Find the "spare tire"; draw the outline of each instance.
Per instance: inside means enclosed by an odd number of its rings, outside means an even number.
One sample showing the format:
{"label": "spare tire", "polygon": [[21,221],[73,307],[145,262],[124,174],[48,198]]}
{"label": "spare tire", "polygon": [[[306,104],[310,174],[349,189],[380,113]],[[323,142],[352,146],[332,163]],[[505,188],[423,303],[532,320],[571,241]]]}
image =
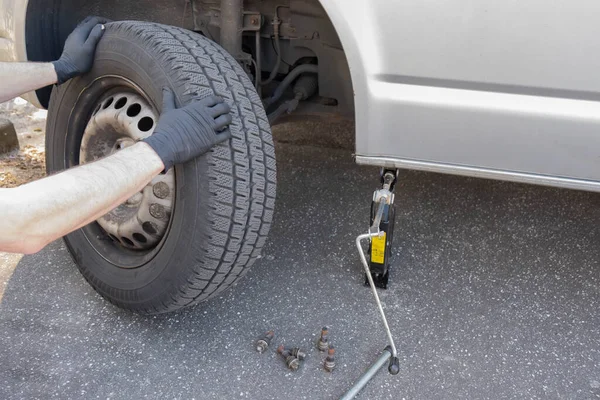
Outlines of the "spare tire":
{"label": "spare tire", "polygon": [[123,21],[109,24],[97,50],[93,71],[55,88],[51,97],[47,122],[46,154],[48,174],[105,156],[128,141],[133,142],[151,133],[159,114],[163,87],[173,88],[179,107],[194,98],[215,94],[224,98],[232,108],[231,140],[216,146],[209,153],[157,177],[141,192],[106,216],[66,236],[65,243],[84,277],[101,295],[117,306],[143,314],[170,312],[210,298],[236,282],[257,259],[266,240],[273,216],[276,187],[275,155],[270,128],[262,103],[247,75],[239,65],[224,49],[201,35],[180,28],[144,22]]}

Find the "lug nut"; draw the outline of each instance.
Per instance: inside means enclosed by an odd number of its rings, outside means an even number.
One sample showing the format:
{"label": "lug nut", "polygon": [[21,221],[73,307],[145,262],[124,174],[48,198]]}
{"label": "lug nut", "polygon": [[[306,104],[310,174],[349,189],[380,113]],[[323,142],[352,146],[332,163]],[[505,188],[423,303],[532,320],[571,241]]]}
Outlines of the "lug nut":
{"label": "lug nut", "polygon": [[302,361],[306,359],[306,353],[301,350],[301,349],[297,347],[290,349],[290,354],[295,357]]}
{"label": "lug nut", "polygon": [[328,338],[328,329],[327,327],[323,327],[321,333],[321,335],[317,343],[317,347],[319,351],[323,352],[327,351],[329,347]]}
{"label": "lug nut", "polygon": [[152,203],[149,208],[149,212],[152,216],[153,217],[159,220],[168,220],[167,212],[164,206],[160,204],[156,203]]}
{"label": "lug nut", "polygon": [[334,357],[335,349],[333,345],[331,345],[328,350],[328,354],[325,360],[324,365],[324,369],[328,372],[332,372],[335,367],[335,361]]}
{"label": "lug nut", "polygon": [[294,371],[298,370],[300,364],[298,359],[290,354],[289,350],[286,350],[283,345],[280,345],[277,350],[277,353],[281,355],[285,362],[287,367],[291,370]]}
{"label": "lug nut", "polygon": [[153,193],[156,197],[160,199],[163,199],[167,198],[170,194],[170,189],[167,183],[163,182],[157,182],[153,187]]}
{"label": "lug nut", "polygon": [[285,361],[287,366],[290,370],[294,371],[298,370],[298,369],[300,365],[299,360],[295,357],[291,355],[287,357]]}
{"label": "lug nut", "polygon": [[265,335],[256,342],[256,351],[262,354],[265,350],[266,351],[270,343],[274,336],[274,332],[271,330],[267,332],[266,331]]}

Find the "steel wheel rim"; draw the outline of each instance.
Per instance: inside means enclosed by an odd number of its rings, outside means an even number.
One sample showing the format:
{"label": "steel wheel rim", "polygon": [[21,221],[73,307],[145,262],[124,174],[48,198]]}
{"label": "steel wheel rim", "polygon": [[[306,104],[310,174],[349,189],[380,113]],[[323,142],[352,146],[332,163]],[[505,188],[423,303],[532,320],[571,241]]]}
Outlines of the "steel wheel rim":
{"label": "steel wheel rim", "polygon": [[[175,200],[175,176],[172,169],[155,177],[139,192],[135,194],[122,204],[96,221],[111,239],[127,249],[139,251],[147,251],[156,247],[167,232]],[[84,130],[81,142],[79,158],[80,164],[85,164],[110,155],[151,135],[158,121],[158,114],[141,95],[129,92],[114,92],[103,97],[96,107]]]}

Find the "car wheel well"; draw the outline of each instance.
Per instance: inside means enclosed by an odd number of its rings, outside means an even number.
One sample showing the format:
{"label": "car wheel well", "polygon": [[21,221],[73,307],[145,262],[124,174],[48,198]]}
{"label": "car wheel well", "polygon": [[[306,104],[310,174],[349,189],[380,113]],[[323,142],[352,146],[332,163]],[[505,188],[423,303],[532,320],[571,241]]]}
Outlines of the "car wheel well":
{"label": "car wheel well", "polygon": [[[275,0],[264,0],[260,2],[243,1],[244,11],[259,15],[262,22],[260,28],[262,46],[260,53],[263,79],[269,76],[274,68],[278,65],[277,77],[270,87],[263,87],[263,97],[268,99],[279,83],[295,66],[308,62],[327,67],[318,69],[318,100],[302,103],[294,113],[293,118],[318,118],[342,115],[352,117],[354,113],[354,95],[350,73],[344,50],[331,21],[319,0],[289,0],[286,6]],[[199,32],[218,43],[220,42],[220,7],[214,0],[193,0],[191,6],[184,1],[166,0],[139,0],[135,2],[115,1],[108,6],[104,0],[29,0],[26,19],[26,44],[28,61],[49,62],[59,58],[66,38],[79,22],[89,15],[98,15],[113,20],[137,20],[154,22],[181,27]],[[281,63],[277,64],[277,53],[272,43],[273,20],[276,16],[281,19],[280,42]],[[244,52],[256,57],[254,32],[244,31],[242,43]],[[51,88],[43,88],[35,92],[42,107],[48,107]]]}
{"label": "car wheel well", "polygon": [[[185,2],[169,0],[139,0],[135,2],[121,1],[110,2],[110,7],[106,7],[106,2],[102,0],[29,0],[27,8],[26,21],[26,44],[28,61],[45,62],[53,61],[60,57],[66,38],[79,22],[90,15],[98,15],[113,20],[139,20],[156,22],[170,25],[181,26],[186,21],[184,13],[185,9]],[[46,108],[49,102],[51,88],[43,88],[36,92],[40,104]],[[187,14],[188,18],[187,24],[191,25],[191,9]]]}

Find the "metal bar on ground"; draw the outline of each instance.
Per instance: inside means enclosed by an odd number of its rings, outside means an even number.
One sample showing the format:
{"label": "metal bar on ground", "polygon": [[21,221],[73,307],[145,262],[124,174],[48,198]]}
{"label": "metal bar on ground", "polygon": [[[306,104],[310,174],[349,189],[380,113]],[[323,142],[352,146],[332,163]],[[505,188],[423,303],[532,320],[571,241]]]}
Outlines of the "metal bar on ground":
{"label": "metal bar on ground", "polygon": [[369,233],[361,235],[356,238],[356,245],[358,249],[361,260],[374,297],[383,322],[391,349],[393,357],[397,357],[397,350],[382,306],[372,277],[370,271],[364,252],[362,248],[361,241],[365,239],[370,239],[375,236],[379,236],[384,232],[379,232],[375,233]]}
{"label": "metal bar on ground", "polygon": [[380,357],[365,371],[357,381],[339,400],[349,400],[354,398],[360,391],[389,360],[392,356],[392,348],[388,345],[384,350]]}

